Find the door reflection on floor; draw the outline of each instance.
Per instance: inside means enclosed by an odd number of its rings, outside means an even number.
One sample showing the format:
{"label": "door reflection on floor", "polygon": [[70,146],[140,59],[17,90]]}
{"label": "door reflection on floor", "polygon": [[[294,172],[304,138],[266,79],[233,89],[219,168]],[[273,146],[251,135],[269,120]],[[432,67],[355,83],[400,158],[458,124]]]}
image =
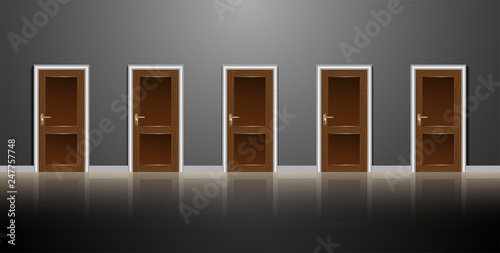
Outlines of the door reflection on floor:
{"label": "door reflection on floor", "polygon": [[227,213],[228,219],[256,220],[263,219],[268,219],[272,218],[273,212],[273,173],[259,173],[259,175],[253,175],[256,173],[229,173],[228,176]]}
{"label": "door reflection on floor", "polygon": [[179,198],[179,173],[141,173],[135,172],[133,175],[133,219],[177,219],[179,216],[178,212]]}
{"label": "door reflection on floor", "polygon": [[461,189],[463,173],[422,173],[416,173],[416,216],[417,220],[428,220],[426,219],[437,220],[460,219],[462,214],[462,201],[462,194]]}
{"label": "door reflection on floor", "polygon": [[[28,173],[17,174],[19,202],[16,215],[19,219],[19,238],[27,238],[35,243],[20,245],[21,251],[33,252],[35,245],[50,251],[66,251],[77,244],[80,251],[92,251],[113,240],[121,242],[113,245],[113,250],[130,250],[138,238],[143,251],[165,248],[203,251],[209,243],[216,245],[218,252],[232,251],[243,244],[247,250],[258,251],[264,246],[258,244],[244,245],[247,241],[266,242],[267,251],[309,251],[314,249],[318,238],[328,238],[331,234],[331,242],[340,243],[342,251],[401,251],[407,249],[422,251],[498,251],[498,237],[500,233],[500,175],[493,173],[409,173],[395,183],[388,173],[287,173]],[[173,240],[158,240],[166,235],[172,236]],[[50,243],[53,236],[63,243]],[[207,243],[189,243],[184,238]],[[92,231],[92,239],[80,242],[89,235]],[[0,180],[7,180],[6,174],[0,174]],[[379,238],[390,238],[390,244]],[[7,201],[0,203],[7,210]],[[0,190],[6,190],[5,185],[0,185]]]}
{"label": "door reflection on floor", "polygon": [[345,220],[362,220],[367,218],[367,173],[322,173],[322,193],[321,197],[322,201],[322,219]]}
{"label": "door reflection on floor", "polygon": [[[83,219],[85,208],[84,187],[85,173],[73,173],[58,172],[54,173],[40,173],[38,176],[39,189],[38,190],[38,216],[43,219],[55,219],[66,220]],[[22,177],[23,174],[18,174],[18,177]]]}
{"label": "door reflection on floor", "polygon": [[128,174],[68,173],[24,173],[19,175],[18,183],[30,191],[23,191],[22,205],[26,206],[25,210],[34,210],[31,215],[44,217],[105,219],[109,218],[120,219],[152,219],[159,218],[182,219],[180,204],[194,208],[197,212],[192,219],[285,219],[360,220],[408,219],[458,219],[468,217],[481,218],[481,213],[496,214],[500,204],[499,195],[500,179],[497,174],[461,173],[411,173],[397,182],[391,181],[391,175],[384,173],[145,173]]}

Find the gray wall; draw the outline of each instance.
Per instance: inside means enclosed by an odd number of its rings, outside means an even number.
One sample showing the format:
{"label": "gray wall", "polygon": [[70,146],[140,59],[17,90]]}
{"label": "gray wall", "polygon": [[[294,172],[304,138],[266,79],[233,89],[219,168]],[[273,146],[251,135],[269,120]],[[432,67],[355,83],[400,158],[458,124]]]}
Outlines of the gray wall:
{"label": "gray wall", "polygon": [[[315,64],[343,64],[348,63],[339,46],[342,41],[353,45],[354,26],[364,27],[373,18],[369,11],[387,9],[387,1],[245,1],[219,19],[211,1],[73,1],[61,6],[57,14],[48,21],[28,43],[19,46],[19,53],[15,53],[7,37],[9,31],[21,35],[22,17],[32,18],[41,8],[36,1],[0,1],[0,31],[1,131],[0,154],[5,154],[7,138],[17,138],[17,164],[29,165],[33,163],[32,106],[33,102],[32,65],[37,64],[90,64],[90,127],[98,128],[100,119],[109,118],[116,127],[115,131],[104,136],[102,143],[91,150],[91,165],[125,165],[127,161],[127,123],[111,107],[112,102],[126,95],[127,64],[185,64],[185,165],[221,165],[221,64],[255,64],[262,63],[279,65],[279,108],[297,116],[279,133],[279,165],[315,165]],[[478,77],[492,75],[494,82],[499,80],[500,40],[499,1],[403,1],[403,12],[392,16],[391,22],[358,54],[352,54],[352,63],[373,64],[373,160],[375,165],[397,165],[401,163],[399,156],[410,158],[410,64],[468,64],[468,91],[471,96],[480,84]],[[499,90],[496,86],[490,97],[481,101],[477,110],[469,113],[468,124],[468,165],[499,164],[500,143]],[[6,155],[0,155],[0,164],[6,164]]]}

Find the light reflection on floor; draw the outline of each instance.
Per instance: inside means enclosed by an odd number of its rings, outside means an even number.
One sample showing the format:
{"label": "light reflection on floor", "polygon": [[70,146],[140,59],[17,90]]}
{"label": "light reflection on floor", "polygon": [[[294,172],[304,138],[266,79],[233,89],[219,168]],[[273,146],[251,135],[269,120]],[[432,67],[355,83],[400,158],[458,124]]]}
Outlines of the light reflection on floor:
{"label": "light reflection on floor", "polygon": [[[229,231],[246,230],[238,232],[244,234],[259,226],[268,227],[269,231],[287,231],[287,237],[300,236],[294,240],[304,240],[308,243],[292,246],[300,251],[308,249],[310,243],[314,249],[316,236],[325,236],[339,229],[337,240],[344,244],[344,249],[361,250],[363,246],[348,247],[356,241],[342,234],[342,224],[347,228],[357,227],[356,237],[391,236],[404,224],[420,231],[412,236],[428,229],[421,224],[461,224],[441,227],[443,233],[450,233],[454,228],[468,230],[471,224],[497,224],[500,228],[500,173],[268,173],[17,173],[17,208],[25,221],[42,226],[51,221],[60,222],[62,229],[73,223],[75,229],[93,229],[80,224],[111,224],[122,229],[116,236],[130,229],[141,228],[145,224],[154,224],[154,228],[169,234],[169,229],[164,230],[161,224],[192,234],[203,233],[209,237],[217,235],[205,229],[219,227],[223,236],[232,236]],[[499,228],[487,227],[490,236],[500,236]],[[381,223],[388,227],[376,232],[372,225]],[[307,228],[299,233],[294,230],[296,224]],[[388,245],[377,245],[375,241],[373,246],[381,250],[386,249]],[[3,200],[1,210],[7,210],[9,205]],[[6,184],[0,184],[0,191],[7,191]],[[6,174],[1,173],[0,181],[7,181]],[[495,244],[500,250],[500,242],[492,242],[493,248]],[[260,249],[257,244],[253,250]],[[306,238],[310,233],[312,239]],[[434,232],[439,234],[437,227]]]}

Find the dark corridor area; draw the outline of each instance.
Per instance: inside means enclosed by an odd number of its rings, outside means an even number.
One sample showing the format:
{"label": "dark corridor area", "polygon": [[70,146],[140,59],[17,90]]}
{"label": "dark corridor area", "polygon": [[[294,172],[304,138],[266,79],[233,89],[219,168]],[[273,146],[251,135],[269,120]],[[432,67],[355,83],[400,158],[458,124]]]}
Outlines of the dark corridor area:
{"label": "dark corridor area", "polygon": [[[9,246],[4,235],[0,244],[2,252],[80,252],[342,252],[500,252],[500,175],[492,173],[388,173],[112,173],[21,173],[17,174],[16,219],[16,247]],[[2,184],[0,189],[2,193],[1,210],[8,210],[6,185]],[[1,226],[8,227],[8,220],[3,216]],[[6,174],[0,174],[0,180],[7,181]]]}

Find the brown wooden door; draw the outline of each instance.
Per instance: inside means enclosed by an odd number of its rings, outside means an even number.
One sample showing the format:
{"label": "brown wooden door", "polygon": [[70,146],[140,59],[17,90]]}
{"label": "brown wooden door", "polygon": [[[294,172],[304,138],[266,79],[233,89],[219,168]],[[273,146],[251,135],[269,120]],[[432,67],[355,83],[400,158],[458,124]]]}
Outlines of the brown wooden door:
{"label": "brown wooden door", "polygon": [[273,172],[273,70],[227,70],[227,167],[228,172],[236,171],[249,172]]}
{"label": "brown wooden door", "polygon": [[39,172],[83,172],[85,167],[85,138],[84,134],[85,126],[85,113],[84,109],[85,89],[85,70],[39,70],[39,113],[38,117],[39,131]]}
{"label": "brown wooden door", "polygon": [[133,170],[137,172],[179,172],[179,70],[160,70],[152,69],[150,70],[133,70],[133,124]]}
{"label": "brown wooden door", "polygon": [[416,172],[461,172],[461,158],[462,150],[461,143],[462,119],[461,110],[462,106],[461,97],[461,70],[416,70],[416,117],[415,121],[416,135],[415,147],[416,153]]}
{"label": "brown wooden door", "polygon": [[321,124],[321,145],[322,153],[321,160],[322,171],[327,172],[367,172],[367,113],[367,70],[322,70],[321,77],[321,95],[322,99]]}

